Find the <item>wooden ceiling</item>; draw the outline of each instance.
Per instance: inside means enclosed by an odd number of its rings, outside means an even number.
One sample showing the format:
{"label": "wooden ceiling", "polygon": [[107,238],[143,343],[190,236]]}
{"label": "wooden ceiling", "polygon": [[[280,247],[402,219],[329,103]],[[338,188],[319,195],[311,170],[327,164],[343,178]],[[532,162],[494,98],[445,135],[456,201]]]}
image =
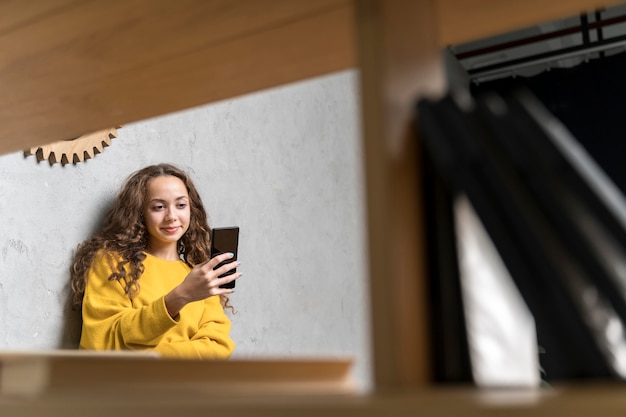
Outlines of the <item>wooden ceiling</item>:
{"label": "wooden ceiling", "polygon": [[[7,0],[0,3],[0,83],[2,95],[0,106],[0,154],[70,138],[94,131],[345,69],[356,67],[354,0],[138,0],[78,1],[74,0],[38,1]],[[440,0],[435,2],[438,16],[438,37],[441,45],[465,41],[575,13],[589,5],[589,1],[548,2],[535,0],[521,2],[490,0]],[[604,0],[605,5],[619,3]]]}
{"label": "wooden ceiling", "polygon": [[176,0],[110,0],[105,2],[65,0],[24,2],[20,0],[0,2],[0,83],[2,94],[0,105],[0,154],[60,140],[69,139],[100,129],[143,119],[303,79],[353,67],[355,63],[353,39],[353,6],[350,0]]}

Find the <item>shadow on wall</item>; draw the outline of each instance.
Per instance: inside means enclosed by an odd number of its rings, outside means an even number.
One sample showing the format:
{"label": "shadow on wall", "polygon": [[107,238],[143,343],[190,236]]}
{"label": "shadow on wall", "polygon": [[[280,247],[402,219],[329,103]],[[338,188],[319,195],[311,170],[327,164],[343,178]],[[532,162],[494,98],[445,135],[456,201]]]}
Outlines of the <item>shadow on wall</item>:
{"label": "shadow on wall", "polygon": [[[82,330],[82,312],[80,308],[74,306],[72,302],[71,277],[71,270],[74,259],[75,250],[73,250],[69,259],[67,271],[68,275],[68,279],[63,289],[62,299],[64,300],[63,309],[63,326],[58,348],[61,349],[78,349]],[[95,213],[94,218],[101,220],[94,223],[92,228],[85,236],[85,240],[91,236],[102,227],[102,221],[115,201],[112,195],[108,200],[108,204],[104,204],[102,209],[99,213]]]}
{"label": "shadow on wall", "polygon": [[59,344],[59,349],[78,349],[80,340],[82,324],[82,314],[80,309],[73,306],[71,299],[71,290],[69,282],[68,282],[64,289],[64,299],[65,299],[63,311],[63,325],[61,337]]}

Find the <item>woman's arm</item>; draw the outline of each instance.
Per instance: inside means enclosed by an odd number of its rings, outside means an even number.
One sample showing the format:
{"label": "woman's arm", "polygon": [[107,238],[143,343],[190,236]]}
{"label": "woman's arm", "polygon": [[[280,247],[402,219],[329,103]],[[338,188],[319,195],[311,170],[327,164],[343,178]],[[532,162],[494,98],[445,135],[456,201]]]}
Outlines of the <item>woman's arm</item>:
{"label": "woman's arm", "polygon": [[119,281],[110,281],[111,270],[105,257],[99,256],[94,262],[89,272],[83,300],[82,315],[83,320],[80,347],[85,349],[108,350],[153,348],[159,343],[163,335],[178,323],[167,313],[164,296],[140,308],[134,308],[129,297],[125,292],[124,283]]}
{"label": "woman's arm", "polygon": [[[225,314],[220,302],[219,297],[210,297],[203,302],[204,310],[197,331],[192,335],[188,341],[179,341],[173,342],[162,340],[155,349],[164,356],[169,357],[202,358],[207,359],[227,359],[232,353],[236,345],[229,336],[231,328],[231,322]],[[180,325],[185,326],[183,314]]]}
{"label": "woman's arm", "polygon": [[195,266],[193,268],[181,284],[176,287],[165,296],[165,305],[171,317],[175,318],[183,307],[189,303],[206,299],[213,297],[232,293],[233,289],[220,288],[220,286],[236,279],[242,274],[235,273],[222,278],[218,277],[239,266],[238,262],[232,262],[224,265],[217,269],[213,269],[221,262],[226,261],[234,256],[229,253],[216,256],[209,260]]}

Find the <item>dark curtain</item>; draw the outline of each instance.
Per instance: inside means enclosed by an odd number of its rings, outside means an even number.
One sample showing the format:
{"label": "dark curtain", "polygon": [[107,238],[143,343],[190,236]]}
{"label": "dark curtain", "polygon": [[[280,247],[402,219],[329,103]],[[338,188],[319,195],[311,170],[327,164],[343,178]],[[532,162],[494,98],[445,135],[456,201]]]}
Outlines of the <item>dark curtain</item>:
{"label": "dark curtain", "polygon": [[522,85],[531,90],[550,112],[563,122],[574,136],[613,180],[618,187],[626,194],[626,110],[626,53],[621,53],[609,57],[593,59],[572,68],[556,68],[528,78],[521,77],[501,79],[482,83],[471,87],[472,92],[475,96],[488,91],[496,91],[504,95]]}

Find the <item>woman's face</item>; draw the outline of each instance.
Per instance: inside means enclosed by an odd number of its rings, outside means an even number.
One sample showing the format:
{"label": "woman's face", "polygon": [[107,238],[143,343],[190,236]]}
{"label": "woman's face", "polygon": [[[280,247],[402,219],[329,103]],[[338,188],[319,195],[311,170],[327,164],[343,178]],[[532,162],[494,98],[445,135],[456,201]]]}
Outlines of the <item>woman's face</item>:
{"label": "woman's face", "polygon": [[174,176],[159,176],[149,181],[147,187],[146,202],[144,208],[145,225],[149,235],[148,248],[149,252],[171,253],[176,254],[178,241],[188,229],[190,220],[190,204],[188,192],[182,180]]}

